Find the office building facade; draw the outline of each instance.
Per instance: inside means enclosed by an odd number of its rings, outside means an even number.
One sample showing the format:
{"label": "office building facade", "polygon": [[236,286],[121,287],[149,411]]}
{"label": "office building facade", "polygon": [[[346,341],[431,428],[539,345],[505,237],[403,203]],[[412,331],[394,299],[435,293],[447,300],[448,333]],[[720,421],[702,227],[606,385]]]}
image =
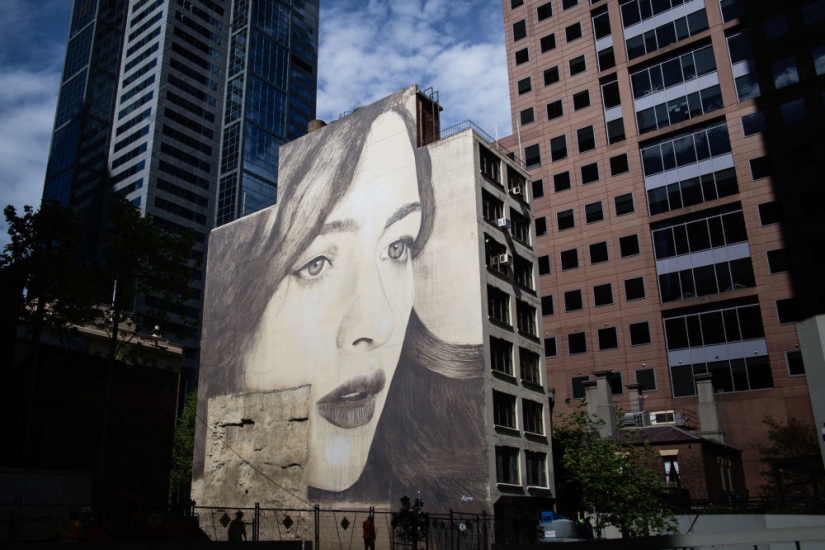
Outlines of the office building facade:
{"label": "office building facade", "polygon": [[542,304],[544,351],[549,387],[556,389],[556,403],[581,400],[596,371],[610,370],[614,402],[631,412],[628,385],[640,384],[648,420],[691,417],[700,410],[695,377],[711,372],[721,433],[713,436],[742,451],[747,489],[757,495],[762,480],[757,444],[767,441],[766,415],[781,423],[792,417],[814,423],[796,323],[825,312],[822,285],[818,284],[824,237],[818,172],[825,144],[818,129],[823,119],[825,49],[822,39],[825,2],[747,2],[727,0],[503,0],[514,135],[506,143],[519,148],[532,176]]}
{"label": "office building facade", "polygon": [[[195,232],[195,257],[205,259],[207,233],[214,227],[276,202],[278,145],[305,133],[307,122],[315,117],[318,31],[318,3],[314,0],[76,0],[74,4],[43,199],[55,199],[84,213],[89,231],[88,254],[97,253],[105,203],[113,193],[127,198],[158,225],[175,233],[191,227]],[[192,281],[194,296],[183,314],[191,321],[199,321],[203,276]],[[197,333],[190,330],[187,342],[187,362],[196,362]],[[143,303],[158,301],[154,296],[142,296]]]}

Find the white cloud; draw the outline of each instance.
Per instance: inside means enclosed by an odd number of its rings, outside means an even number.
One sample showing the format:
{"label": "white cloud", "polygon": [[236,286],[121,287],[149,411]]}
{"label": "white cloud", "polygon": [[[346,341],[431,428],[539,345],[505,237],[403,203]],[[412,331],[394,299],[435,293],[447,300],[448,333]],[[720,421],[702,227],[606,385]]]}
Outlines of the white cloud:
{"label": "white cloud", "polygon": [[318,117],[329,121],[356,107],[370,103],[414,83],[425,89],[432,86],[438,93],[443,110],[442,127],[470,119],[494,137],[497,128],[500,137],[511,133],[508,86],[501,9],[500,3],[487,0],[372,0],[366,3],[340,2],[329,8],[322,7],[320,30]]}

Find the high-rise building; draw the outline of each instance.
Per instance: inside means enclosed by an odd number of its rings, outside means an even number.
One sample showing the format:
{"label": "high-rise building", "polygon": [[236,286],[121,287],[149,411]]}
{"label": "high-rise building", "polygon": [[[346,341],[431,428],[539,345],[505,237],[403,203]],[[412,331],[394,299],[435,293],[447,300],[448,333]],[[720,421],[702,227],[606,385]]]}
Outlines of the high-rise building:
{"label": "high-rise building", "polygon": [[[747,487],[755,495],[763,482],[757,445],[767,441],[766,415],[781,423],[792,417],[813,424],[805,370],[824,368],[821,339],[814,327],[811,347],[800,341],[797,322],[825,313],[825,288],[819,282],[825,236],[820,178],[825,141],[820,130],[825,112],[825,0],[784,2],[720,0],[503,0],[514,135],[505,144],[520,151],[532,176],[540,276],[545,365],[560,408],[567,397],[575,404],[597,372],[609,371],[614,401],[630,413],[632,384],[640,384],[645,422],[664,422],[701,416],[705,405],[718,410],[718,431],[692,424],[706,435],[742,450]],[[715,404],[700,403],[695,376],[712,374]]]}
{"label": "high-rise building", "polygon": [[[158,225],[174,232],[193,227],[196,235],[196,255],[204,259],[208,232],[215,226],[276,203],[278,146],[305,133],[308,121],[314,119],[317,75],[318,0],[75,0],[73,9],[44,194],[85,214],[89,228],[88,253],[93,256],[98,249],[100,228],[106,199],[114,193],[126,197]],[[195,296],[184,315],[196,321],[200,316],[202,279],[192,281]],[[190,361],[196,361],[197,334],[191,333],[186,353]],[[144,295],[144,303],[157,299]]]}

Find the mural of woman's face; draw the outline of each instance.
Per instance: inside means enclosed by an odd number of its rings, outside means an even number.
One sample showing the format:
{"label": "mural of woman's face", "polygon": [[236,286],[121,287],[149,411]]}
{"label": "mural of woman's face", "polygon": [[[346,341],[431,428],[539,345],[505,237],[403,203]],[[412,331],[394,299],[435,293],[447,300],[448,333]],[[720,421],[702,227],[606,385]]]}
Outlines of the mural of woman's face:
{"label": "mural of woman's face", "polygon": [[[306,482],[312,487],[334,491],[346,489],[357,480],[363,469],[401,352],[414,295],[411,247],[418,235],[422,218],[413,149],[404,120],[395,113],[384,113],[373,123],[351,186],[345,197],[336,205],[312,243],[299,255],[267,306],[245,363],[245,381],[250,392],[310,384],[309,451]],[[332,189],[337,184],[331,177],[324,185]]]}

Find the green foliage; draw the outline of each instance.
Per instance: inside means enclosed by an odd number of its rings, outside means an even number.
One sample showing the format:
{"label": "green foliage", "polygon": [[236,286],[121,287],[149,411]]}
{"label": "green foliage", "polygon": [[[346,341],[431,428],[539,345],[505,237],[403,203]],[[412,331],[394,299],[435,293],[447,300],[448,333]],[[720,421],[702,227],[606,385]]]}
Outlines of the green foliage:
{"label": "green foliage", "polygon": [[[115,198],[108,204],[108,215],[111,225],[104,238],[100,276],[104,288],[110,288],[112,292],[111,308],[99,315],[95,323],[109,334],[111,356],[117,355],[117,348],[125,343],[137,332],[152,333],[156,325],[167,333],[171,318],[170,312],[177,316],[177,324],[185,324],[186,314],[185,302],[190,292],[188,284],[198,263],[191,261],[194,235],[191,231],[182,235],[172,234],[153,224],[151,219],[141,216],[139,210],[122,198]],[[142,307],[136,304],[139,295],[144,297]],[[127,332],[121,331],[121,326],[128,328]]]}
{"label": "green foliage", "polygon": [[757,447],[761,455],[760,460],[767,468],[761,473],[767,482],[761,486],[764,496],[783,502],[789,499],[812,499],[819,501],[825,493],[825,471],[816,432],[812,426],[794,418],[790,418],[786,425],[780,425],[769,416],[765,416],[763,422],[768,428],[769,445],[758,444]]}
{"label": "green foliage", "polygon": [[16,305],[3,309],[10,318],[5,321],[20,321],[27,329],[33,340],[38,341],[41,334],[47,333],[58,338],[71,335],[75,326],[89,321],[94,313],[93,267],[78,261],[78,254],[84,240],[83,221],[74,210],[53,201],[45,201],[37,212],[32,206],[25,206],[20,216],[11,204],[4,209],[10,240],[0,255],[0,265],[5,281],[10,282],[14,296],[6,299],[17,301]]}
{"label": "green foliage", "polygon": [[555,427],[553,440],[556,453],[560,453],[560,467],[556,474],[559,481],[559,496],[564,498],[571,511],[580,510],[594,513],[596,531],[600,532],[605,525],[612,525],[619,529],[625,538],[640,537],[672,531],[676,528],[674,514],[661,503],[667,491],[658,473],[649,467],[655,457],[647,444],[633,441],[636,434],[630,430],[623,430],[614,437],[602,438],[598,432],[603,422],[590,417],[583,402],[571,413],[562,417],[562,422]]}
{"label": "green foliage", "polygon": [[170,496],[177,492],[179,499],[188,500],[191,488],[191,480],[193,459],[197,401],[197,390],[193,390],[186,397],[185,404],[177,423],[174,434],[172,456],[172,473],[170,483]]}
{"label": "green foliage", "polygon": [[429,514],[422,512],[425,503],[417,498],[413,504],[409,497],[405,496],[400,499],[401,505],[399,512],[392,515],[391,524],[395,533],[396,539],[405,543],[411,543],[415,549],[419,540],[424,542],[427,538],[429,520]]}

